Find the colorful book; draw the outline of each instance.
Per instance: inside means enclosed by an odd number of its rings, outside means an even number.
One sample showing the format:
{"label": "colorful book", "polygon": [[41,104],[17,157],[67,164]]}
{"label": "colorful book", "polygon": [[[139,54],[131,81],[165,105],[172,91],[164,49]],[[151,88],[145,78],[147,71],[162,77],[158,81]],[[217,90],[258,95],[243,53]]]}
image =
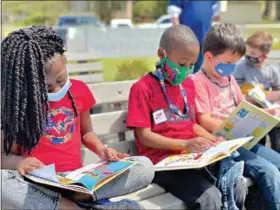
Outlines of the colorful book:
{"label": "colorful book", "polygon": [[51,187],[56,188],[59,190],[66,190],[86,194],[92,195],[94,191],[95,191],[121,174],[127,170],[136,163],[125,159],[118,161],[114,162],[100,161],[97,162],[76,170],[63,177],[56,174],[55,168],[54,164],[46,166],[42,168],[35,170],[24,176],[28,180],[47,187]]}
{"label": "colorful book", "polygon": [[210,148],[205,151],[200,153],[196,153],[182,154],[170,156],[164,159],[158,163],[154,166],[155,170],[156,171],[179,170],[186,169],[190,169],[201,168],[213,163],[230,156],[233,151],[234,151],[245,144],[250,141],[253,137],[249,137],[245,138],[241,138],[230,141],[221,142],[221,143],[215,146]]}
{"label": "colorful book", "polygon": [[243,147],[249,150],[256,144],[273,128],[280,123],[279,118],[271,115],[263,110],[252,104],[246,101],[244,101],[238,105],[238,106],[229,116],[222,124],[218,130],[214,132],[214,135],[223,137],[227,139],[243,138],[244,137],[253,136],[254,138]]}
{"label": "colorful book", "polygon": [[273,105],[267,100],[266,99],[266,95],[263,91],[259,86],[257,86],[251,90],[248,94],[249,97],[255,101],[259,105],[264,108],[269,108],[269,109],[273,107]]}
{"label": "colorful book", "polygon": [[279,102],[272,103],[270,102],[266,99],[266,95],[259,86],[257,86],[249,92],[248,96],[252,99],[259,105],[263,108],[267,108],[270,109],[274,108],[279,107],[276,112],[275,117],[280,119],[280,106]]}

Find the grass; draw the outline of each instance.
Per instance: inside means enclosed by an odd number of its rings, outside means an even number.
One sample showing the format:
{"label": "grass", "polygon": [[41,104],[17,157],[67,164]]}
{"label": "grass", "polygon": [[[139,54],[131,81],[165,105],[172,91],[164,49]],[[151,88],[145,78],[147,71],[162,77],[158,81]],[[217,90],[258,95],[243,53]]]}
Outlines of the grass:
{"label": "grass", "polygon": [[118,70],[118,66],[119,66],[124,62],[135,60],[140,60],[144,62],[150,67],[150,71],[153,71],[155,68],[155,64],[157,60],[157,58],[155,57],[145,57],[141,58],[108,58],[102,59],[102,62],[104,67],[103,71],[104,79],[105,82],[114,81]]}

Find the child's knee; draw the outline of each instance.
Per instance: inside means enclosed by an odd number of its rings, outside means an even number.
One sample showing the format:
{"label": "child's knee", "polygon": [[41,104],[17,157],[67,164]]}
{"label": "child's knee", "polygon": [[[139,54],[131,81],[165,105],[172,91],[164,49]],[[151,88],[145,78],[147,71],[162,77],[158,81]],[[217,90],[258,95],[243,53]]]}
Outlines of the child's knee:
{"label": "child's knee", "polygon": [[153,164],[149,158],[142,156],[134,156],[129,158],[138,162],[137,163],[131,170],[131,174],[132,173],[139,177],[140,179],[140,177],[146,180],[147,184],[150,184],[152,181],[154,177],[155,173]]}

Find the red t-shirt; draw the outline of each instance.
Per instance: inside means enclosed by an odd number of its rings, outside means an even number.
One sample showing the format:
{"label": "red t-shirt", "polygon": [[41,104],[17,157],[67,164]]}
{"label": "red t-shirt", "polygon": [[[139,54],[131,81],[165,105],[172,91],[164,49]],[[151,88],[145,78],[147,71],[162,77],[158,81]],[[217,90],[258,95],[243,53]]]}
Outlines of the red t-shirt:
{"label": "red t-shirt", "polygon": [[83,82],[76,80],[70,80],[72,84],[70,88],[78,112],[78,116],[76,118],[74,108],[68,94],[65,95],[63,99],[57,102],[50,102],[50,109],[48,117],[48,123],[45,129],[45,135],[40,140],[37,146],[32,151],[30,155],[32,157],[36,157],[46,165],[55,164],[57,172],[61,172],[72,171],[82,167],[81,156],[81,142],[80,119],[80,114],[89,110],[95,104],[95,100],[88,87]]}
{"label": "red t-shirt", "polygon": [[[196,121],[195,118],[196,113],[195,108],[195,91],[193,81],[189,78],[183,81],[182,85],[187,94],[190,119],[183,119],[171,111],[167,103],[158,80],[151,72],[143,77],[133,85],[130,91],[127,120],[126,125],[130,128],[151,128],[152,131],[163,136],[176,139],[183,139],[187,140],[196,137],[196,135],[193,130],[193,126]],[[154,165],[166,157],[173,154],[178,154],[178,151],[147,148],[141,144],[136,134],[134,133],[136,142],[140,155],[146,156],[151,159]],[[184,109],[184,102],[183,97],[181,94],[179,86],[176,86],[166,83],[167,94],[172,103],[178,107],[182,112]],[[157,116],[153,117],[153,112],[162,113],[163,110],[165,117],[163,122],[159,123]]]}

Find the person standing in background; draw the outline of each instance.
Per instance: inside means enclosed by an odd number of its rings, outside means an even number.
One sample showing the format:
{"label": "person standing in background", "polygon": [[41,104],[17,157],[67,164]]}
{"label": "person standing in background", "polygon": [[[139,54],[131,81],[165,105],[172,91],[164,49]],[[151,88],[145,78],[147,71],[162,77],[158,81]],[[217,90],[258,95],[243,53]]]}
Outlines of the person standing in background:
{"label": "person standing in background", "polygon": [[169,0],[167,11],[171,18],[173,25],[184,24],[191,28],[197,37],[200,45],[200,51],[198,59],[194,67],[194,73],[196,73],[200,68],[202,64],[203,60],[203,56],[201,47],[204,37],[206,33],[211,27],[212,21],[216,22],[220,21],[221,17],[221,1],[199,1],[177,0]]}

